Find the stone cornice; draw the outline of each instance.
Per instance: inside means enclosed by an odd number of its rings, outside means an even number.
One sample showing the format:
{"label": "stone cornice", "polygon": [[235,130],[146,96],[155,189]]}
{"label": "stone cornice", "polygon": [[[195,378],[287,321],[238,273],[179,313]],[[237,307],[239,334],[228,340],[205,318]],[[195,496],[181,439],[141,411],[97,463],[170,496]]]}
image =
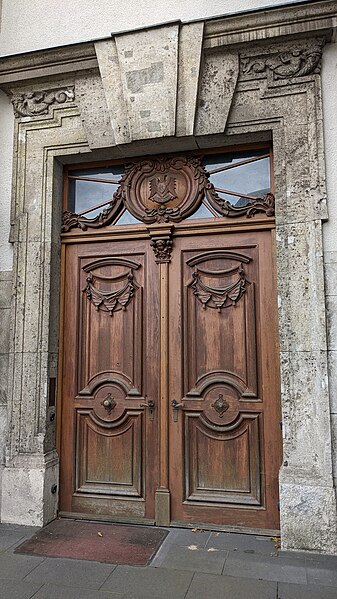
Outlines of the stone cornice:
{"label": "stone cornice", "polygon": [[324,0],[299,6],[293,5],[278,7],[268,10],[205,21],[204,48],[215,48],[221,46],[231,46],[239,44],[243,44],[287,36],[300,35],[311,33],[321,34],[331,32],[332,29],[337,27],[337,0]]}
{"label": "stone cornice", "polygon": [[[205,20],[204,43],[204,48],[215,48],[223,46],[232,46],[296,35],[325,34],[328,39],[333,28],[337,27],[337,0],[323,0],[319,2],[310,2],[301,6],[293,5],[231,16],[215,19]],[[45,77],[54,78],[59,76],[98,68],[97,60],[94,43],[88,42],[0,58],[0,87],[5,90],[16,84],[33,79],[40,80]]]}

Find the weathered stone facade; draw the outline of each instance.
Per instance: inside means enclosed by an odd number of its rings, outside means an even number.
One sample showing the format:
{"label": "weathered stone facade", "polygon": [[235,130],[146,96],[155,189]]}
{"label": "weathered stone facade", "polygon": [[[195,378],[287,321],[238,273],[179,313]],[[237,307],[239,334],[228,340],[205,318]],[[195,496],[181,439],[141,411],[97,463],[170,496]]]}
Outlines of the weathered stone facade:
{"label": "weathered stone facade", "polygon": [[263,141],[273,141],[277,233],[276,244],[279,302],[279,321],[284,459],[280,474],[282,548],[337,552],[336,496],[333,481],[330,404],[334,399],[333,378],[328,379],[328,348],[332,374],[336,347],[336,297],[333,284],[336,257],[326,257],[328,328],[327,338],[323,259],[322,222],[328,218],[325,181],[320,72],[321,54],[336,25],[336,3],[326,2],[312,5],[186,25],[174,24],[120,35],[95,43],[36,54],[32,65],[28,55],[1,61],[0,85],[12,98],[16,117],[11,241],[14,246],[13,299],[10,311],[7,295],[3,312],[11,313],[8,376],[8,440],[2,486],[2,521],[41,525],[55,516],[58,496],[50,491],[57,482],[58,458],[55,449],[55,421],[49,418],[54,408],[48,408],[48,379],[57,375],[61,201],[62,197],[62,163],[179,151]]}

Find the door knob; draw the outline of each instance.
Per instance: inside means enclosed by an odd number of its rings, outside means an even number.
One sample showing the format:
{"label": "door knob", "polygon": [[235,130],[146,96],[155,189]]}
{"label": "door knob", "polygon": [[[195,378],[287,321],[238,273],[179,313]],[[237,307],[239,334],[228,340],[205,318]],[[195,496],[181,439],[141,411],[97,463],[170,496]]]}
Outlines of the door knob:
{"label": "door knob", "polygon": [[154,419],[154,415],[155,403],[153,400],[149,400],[145,403],[140,404],[141,407],[147,407],[149,410],[149,417],[152,422]]}
{"label": "door knob", "polygon": [[183,405],[182,403],[178,403],[177,400],[173,399],[171,402],[171,403],[173,410],[173,418],[176,423],[178,419],[178,409],[183,407]]}

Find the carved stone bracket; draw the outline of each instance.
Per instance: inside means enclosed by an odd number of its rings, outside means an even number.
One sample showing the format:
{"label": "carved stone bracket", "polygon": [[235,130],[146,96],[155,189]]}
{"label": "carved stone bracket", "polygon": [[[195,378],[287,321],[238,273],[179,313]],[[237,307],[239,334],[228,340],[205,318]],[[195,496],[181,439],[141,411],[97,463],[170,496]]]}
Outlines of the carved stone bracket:
{"label": "carved stone bracket", "polygon": [[54,104],[63,104],[67,102],[71,102],[75,99],[74,88],[72,87],[68,87],[63,89],[51,91],[28,92],[15,95],[11,100],[13,105],[15,117],[19,118],[22,117],[35,117],[48,114],[49,107]]}
{"label": "carved stone bracket", "polygon": [[306,48],[302,48],[285,51],[270,55],[271,54],[245,57],[241,57],[241,72],[245,75],[252,77],[265,74],[266,76],[270,72],[274,80],[287,79],[296,78],[319,73],[321,64],[322,50],[326,40],[318,40]]}
{"label": "carved stone bracket", "polygon": [[152,246],[155,256],[155,260],[157,264],[164,263],[169,263],[171,260],[171,256],[173,244],[172,237],[172,227],[156,227],[154,228],[148,227],[148,229],[151,239],[150,245]]}

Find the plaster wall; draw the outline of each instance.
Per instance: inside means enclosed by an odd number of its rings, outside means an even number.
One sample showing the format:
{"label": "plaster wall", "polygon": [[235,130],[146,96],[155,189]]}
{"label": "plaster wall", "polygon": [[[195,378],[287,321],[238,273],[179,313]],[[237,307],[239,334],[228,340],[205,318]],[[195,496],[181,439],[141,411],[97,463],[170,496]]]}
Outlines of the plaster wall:
{"label": "plaster wall", "polygon": [[[243,11],[285,4],[287,0],[238,0],[234,3],[230,0],[202,0],[198,2],[194,0],[147,0],[125,0],[122,5],[118,0],[78,0],[58,2],[51,0],[3,0],[2,13],[2,26],[0,38],[0,54],[11,54],[95,39],[109,36],[114,33],[177,20],[188,21]],[[287,4],[292,4],[296,0],[288,0]]]}

